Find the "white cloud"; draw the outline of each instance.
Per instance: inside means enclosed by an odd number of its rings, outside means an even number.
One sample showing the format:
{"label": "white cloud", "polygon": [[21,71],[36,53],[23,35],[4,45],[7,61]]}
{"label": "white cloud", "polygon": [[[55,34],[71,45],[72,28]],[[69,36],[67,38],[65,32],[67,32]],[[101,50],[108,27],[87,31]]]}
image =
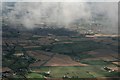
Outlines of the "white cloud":
{"label": "white cloud", "polygon": [[[7,20],[12,24],[16,25],[19,24],[23,24],[25,27],[30,28],[39,27],[35,25],[38,24],[42,24],[44,23],[48,25],[62,25],[60,26],[50,26],[53,27],[59,27],[63,26],[67,28],[70,28],[69,24],[71,24],[76,21],[80,19],[84,19],[85,21],[89,21],[92,17],[98,15],[96,14],[100,14],[104,15],[104,18],[102,19],[106,19],[103,21],[105,21],[103,25],[104,27],[104,31],[107,31],[116,32],[118,28],[117,24],[118,22],[117,18],[118,16],[118,7],[117,2],[115,3],[104,2],[100,3],[101,2],[95,3],[93,2],[91,6],[90,4],[83,2],[84,3],[80,2],[76,3],[77,2],[69,2],[71,3],[63,2],[59,3],[59,2],[41,2],[37,3],[35,2],[31,2],[25,3],[17,2],[14,7],[13,10],[6,15],[8,18]],[[91,13],[94,12],[95,14]],[[6,6],[5,4],[4,6]],[[80,21],[79,23],[81,23]]]}
{"label": "white cloud", "polygon": [[119,2],[120,0],[2,0],[2,2]]}

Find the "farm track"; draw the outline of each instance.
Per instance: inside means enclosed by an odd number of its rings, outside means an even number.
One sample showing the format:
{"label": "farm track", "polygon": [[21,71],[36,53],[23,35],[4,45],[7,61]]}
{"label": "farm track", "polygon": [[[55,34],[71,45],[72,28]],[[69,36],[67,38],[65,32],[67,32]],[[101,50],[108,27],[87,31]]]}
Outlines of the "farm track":
{"label": "farm track", "polygon": [[55,52],[51,57],[52,58],[50,58],[42,64],[39,66],[43,66],[55,56]]}

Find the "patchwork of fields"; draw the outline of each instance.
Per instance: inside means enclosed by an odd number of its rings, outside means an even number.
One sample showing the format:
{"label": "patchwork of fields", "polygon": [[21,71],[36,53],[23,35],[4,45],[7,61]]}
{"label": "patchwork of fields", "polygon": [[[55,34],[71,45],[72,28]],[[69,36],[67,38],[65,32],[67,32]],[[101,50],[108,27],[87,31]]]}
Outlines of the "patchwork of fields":
{"label": "patchwork of fields", "polygon": [[[119,68],[120,70],[120,66],[117,63],[119,62],[117,45],[112,46],[118,41],[116,41],[108,42],[104,40],[106,38],[99,38],[93,39],[95,38],[90,38],[82,37],[84,38],[78,37],[66,37],[65,40],[61,38],[65,38],[63,37],[56,37],[60,40],[57,41],[53,39],[51,40],[49,41],[49,40],[49,38],[45,38],[48,36],[46,36],[42,37],[42,39],[43,41],[43,37],[47,42],[48,40],[49,42],[49,44],[46,43],[45,45],[41,44],[39,40],[41,39],[39,37],[34,39],[30,38],[29,43],[23,40],[24,41],[20,41],[20,44],[28,44],[26,45],[16,45],[15,52],[14,54],[11,53],[12,55],[9,54],[2,57],[5,57],[3,61],[4,62],[3,66],[10,68],[15,74],[13,77],[17,78],[15,77],[37,78],[41,78],[41,80],[44,78],[46,78],[49,80],[49,78],[80,78],[99,78],[103,77],[104,78],[115,77],[119,77],[118,74],[120,73]],[[23,70],[19,73],[18,73],[20,69],[21,70]],[[20,74],[22,73],[23,74],[24,72],[24,76]],[[19,53],[23,53],[22,55]],[[111,38],[110,38],[111,40],[113,39]],[[14,64],[14,65],[11,64],[15,63]],[[48,73],[49,71],[49,75]]]}

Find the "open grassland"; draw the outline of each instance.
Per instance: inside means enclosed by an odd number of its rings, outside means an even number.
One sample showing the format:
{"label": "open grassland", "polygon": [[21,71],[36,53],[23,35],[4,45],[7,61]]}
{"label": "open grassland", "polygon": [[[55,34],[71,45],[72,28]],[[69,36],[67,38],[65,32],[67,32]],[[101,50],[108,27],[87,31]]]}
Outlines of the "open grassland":
{"label": "open grassland", "polygon": [[27,76],[27,78],[31,78],[35,79],[36,78],[40,78],[40,80],[45,80],[41,78],[43,78],[43,75],[36,73],[29,73],[25,76]]}
{"label": "open grassland", "polygon": [[[53,78],[61,78],[65,75],[66,75],[71,78],[73,77],[76,78],[94,78],[105,77],[109,77],[116,76],[117,78],[118,74],[119,73],[113,72],[111,72],[111,73],[102,69],[102,67],[101,67],[97,65],[95,66],[78,67],[74,66],[68,67],[69,66],[65,67],[60,66],[62,67],[38,67],[36,68],[41,70],[41,73],[49,71],[51,71],[50,75],[52,79]],[[33,71],[35,68],[32,68]]]}

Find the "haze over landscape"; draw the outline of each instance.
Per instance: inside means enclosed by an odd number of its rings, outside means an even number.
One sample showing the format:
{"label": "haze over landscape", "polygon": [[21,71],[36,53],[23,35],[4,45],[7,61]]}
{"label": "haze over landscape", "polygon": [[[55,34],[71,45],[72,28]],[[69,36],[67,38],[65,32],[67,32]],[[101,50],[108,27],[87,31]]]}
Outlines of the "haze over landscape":
{"label": "haze over landscape", "polygon": [[[25,27],[29,29],[31,29],[37,27],[48,27],[57,28],[62,27],[70,29],[82,28],[89,29],[89,28],[85,26],[87,25],[90,27],[92,24],[93,23],[97,24],[98,29],[100,28],[103,33],[107,33],[111,34],[119,32],[118,31],[118,6],[117,2],[101,2],[97,3],[93,2],[94,3],[86,2],[77,2],[79,3],[73,2],[68,2],[70,3],[62,2],[52,2],[54,3],[48,2],[24,2],[17,2],[11,3],[7,2],[2,4],[3,10],[3,19],[7,19],[5,20],[8,24],[15,25],[21,25],[21,24]],[[50,26],[50,25],[54,25],[55,26]]]}

